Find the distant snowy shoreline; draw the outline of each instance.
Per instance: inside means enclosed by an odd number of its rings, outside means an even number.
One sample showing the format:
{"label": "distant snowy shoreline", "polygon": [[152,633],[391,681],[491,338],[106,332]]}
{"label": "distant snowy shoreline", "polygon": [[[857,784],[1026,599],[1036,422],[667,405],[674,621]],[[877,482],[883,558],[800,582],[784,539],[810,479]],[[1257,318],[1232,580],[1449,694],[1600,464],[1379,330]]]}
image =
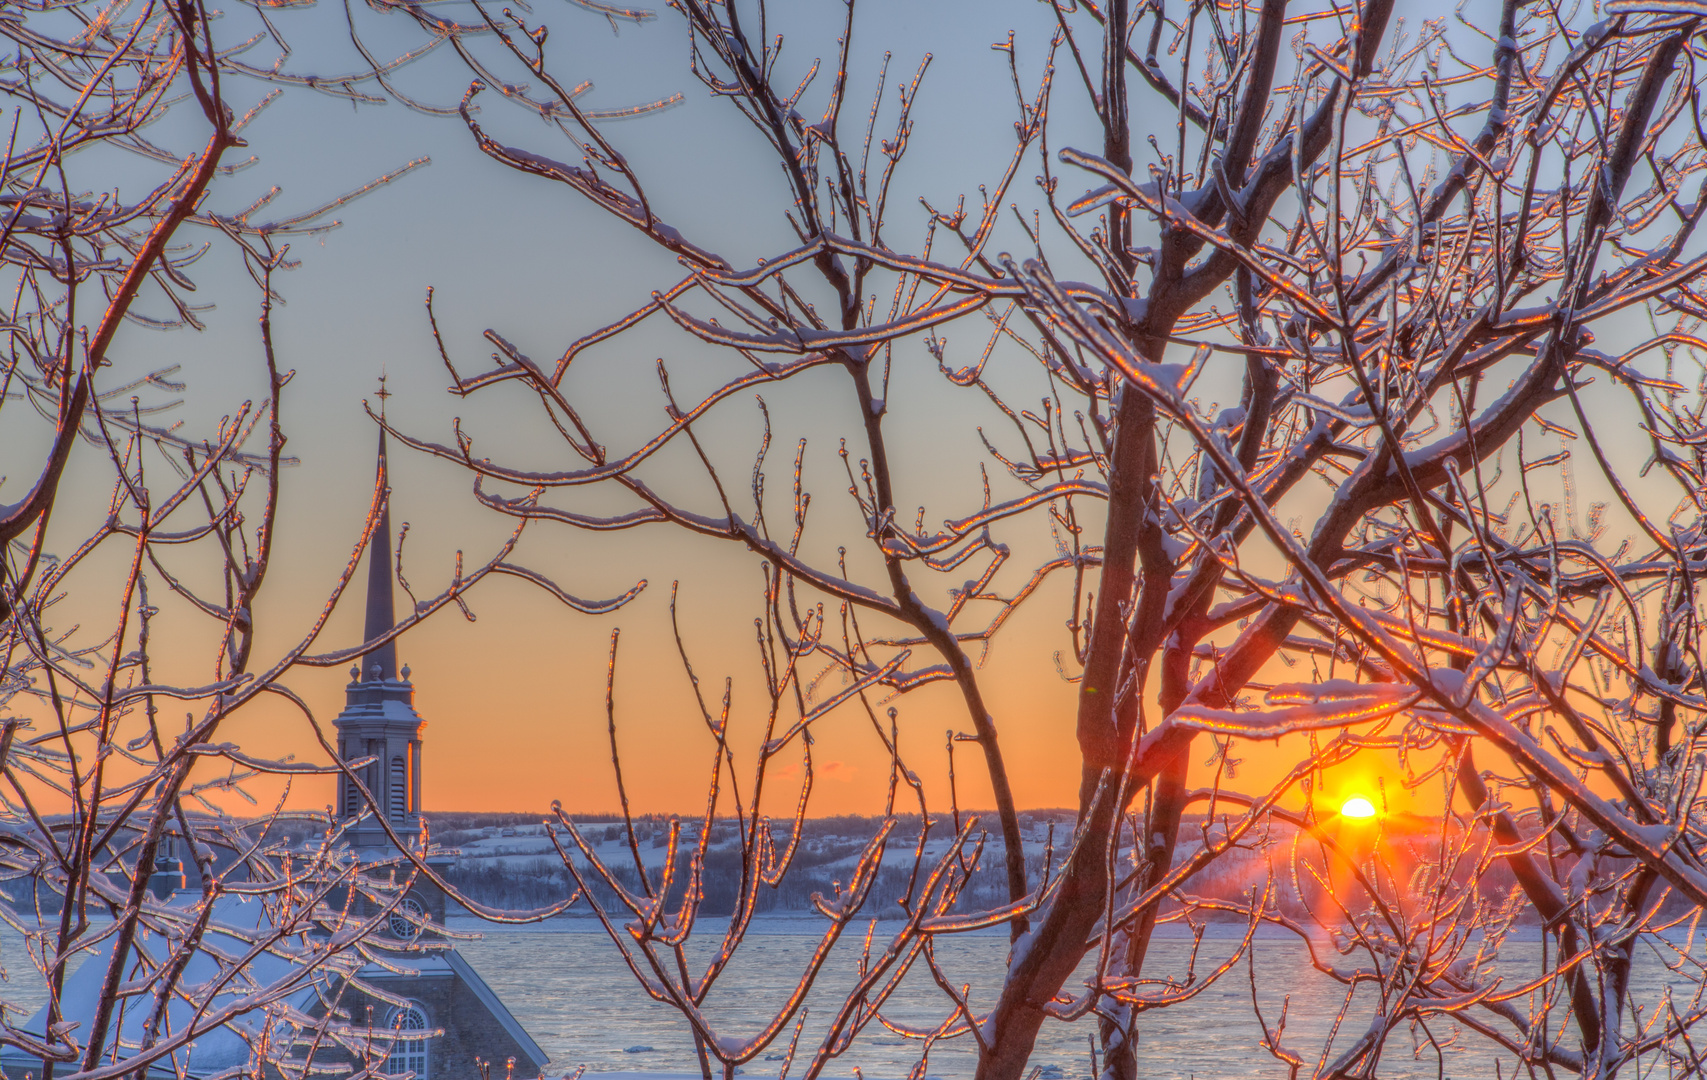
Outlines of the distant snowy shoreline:
{"label": "distant snowy shoreline", "polygon": [[[563,915],[537,923],[515,924],[490,922],[473,915],[452,915],[446,919],[447,930],[497,935],[512,932],[602,935],[605,931],[600,919],[591,915]],[[748,935],[821,937],[828,923],[823,917],[804,912],[775,912],[756,915],[749,926]],[[1244,923],[1219,922],[1206,925],[1204,939],[1213,941],[1242,939],[1247,929]],[[719,937],[729,925],[727,917],[702,917],[696,921],[696,937],[704,941]],[[1194,931],[1183,922],[1169,922],[1156,925],[1154,935],[1163,940],[1190,940]],[[1282,927],[1264,923],[1255,934],[1256,941],[1298,941],[1297,935]],[[1508,940],[1524,942],[1541,941],[1542,933],[1539,926],[1518,926],[1508,936]],[[953,936],[1007,937],[1006,925],[980,929]],[[879,919],[876,930],[878,936],[892,935],[904,925],[902,920]],[[864,935],[868,921],[856,918],[844,932],[843,937]],[[619,927],[623,920],[613,920]]]}

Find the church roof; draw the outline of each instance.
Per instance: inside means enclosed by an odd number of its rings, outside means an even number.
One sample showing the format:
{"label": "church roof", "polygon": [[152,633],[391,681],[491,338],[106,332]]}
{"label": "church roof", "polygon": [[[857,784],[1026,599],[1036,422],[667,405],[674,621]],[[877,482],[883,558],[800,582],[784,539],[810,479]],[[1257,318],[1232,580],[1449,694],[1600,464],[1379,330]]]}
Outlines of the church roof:
{"label": "church roof", "polygon": [[442,954],[445,960],[505,1030],[542,1071],[549,1062],[549,1058],[509,1011],[495,993],[461,955],[454,950]]}
{"label": "church roof", "polygon": [[455,949],[432,953],[419,958],[410,958],[407,966],[414,970],[413,974],[397,974],[374,964],[363,969],[359,977],[365,981],[384,982],[393,979],[405,979],[418,976],[451,975],[463,982],[503,1029],[522,1049],[536,1068],[543,1070],[549,1061],[549,1056],[526,1031],[496,994],[472,966]]}
{"label": "church roof", "polygon": [[[201,1078],[241,1068],[251,1059],[251,1042],[260,1040],[270,1016],[305,1015],[351,969],[353,958],[330,956],[298,936],[285,938],[250,961],[221,987],[217,983],[231,972],[231,964],[217,957],[243,956],[268,926],[267,906],[259,899],[228,895],[217,899],[203,944],[188,960],[179,984],[180,992],[169,1004],[157,1046],[171,1051],[149,1064],[149,1075]],[[94,948],[66,979],[60,996],[62,1021],[78,1024],[73,1033],[81,1041],[87,1040],[107,971],[111,941],[111,937]],[[151,999],[134,1000],[120,1012],[107,1040],[122,1062],[138,1055],[145,1026],[154,1005]],[[37,1065],[39,1059],[8,1046],[0,1057],[8,1075],[20,1076]],[[169,953],[172,946],[144,922],[136,940],[140,950]],[[37,1039],[46,1039],[46,1004],[18,1028]],[[187,910],[201,900],[198,893],[182,890],[165,903]],[[284,1022],[276,1019],[272,1037],[287,1036]],[[198,1035],[188,1030],[193,1021],[202,1029]]]}
{"label": "church roof", "polygon": [[[270,1017],[272,1046],[289,1045],[291,1030],[312,1024],[321,1003],[337,1000],[339,984],[351,978],[358,984],[439,976],[460,980],[529,1059],[529,1064],[542,1072],[550,1059],[468,961],[451,949],[388,956],[385,964],[363,963],[352,953],[329,956],[316,942],[296,934],[250,961],[220,989],[214,984],[231,972],[231,957],[244,955],[270,925],[265,902],[227,894],[217,899],[204,944],[188,961],[157,1046],[171,1051],[148,1065],[149,1077],[203,1078],[245,1073]],[[65,982],[61,995],[61,1021],[77,1023],[76,1036],[86,1040],[108,965],[110,939],[95,947]],[[152,1001],[121,1010],[109,1046],[116,1045],[120,1062],[137,1055]],[[9,1076],[19,1077],[38,1068],[39,1059],[10,1046],[0,1053],[0,1064]],[[45,1040],[47,1009],[45,1005],[18,1029]],[[187,911],[200,901],[199,893],[183,889],[164,903]],[[138,947],[151,951],[170,947],[146,926],[138,934]],[[182,1035],[199,1011],[202,1030],[189,1040]]]}

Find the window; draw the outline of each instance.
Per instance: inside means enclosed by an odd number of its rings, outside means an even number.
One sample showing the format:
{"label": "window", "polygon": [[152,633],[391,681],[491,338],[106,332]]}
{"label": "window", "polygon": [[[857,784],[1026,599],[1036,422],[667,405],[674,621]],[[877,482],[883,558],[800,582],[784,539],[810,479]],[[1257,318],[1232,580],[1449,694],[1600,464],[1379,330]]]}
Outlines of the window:
{"label": "window", "polygon": [[374,801],[373,811],[376,815],[383,814],[385,809],[380,800],[382,796],[380,785],[382,774],[380,770],[383,759],[379,757],[383,750],[376,739],[366,739],[366,753],[369,757],[380,758],[369,762],[364,768],[362,779],[368,794]]}
{"label": "window", "polygon": [[422,1034],[410,1038],[410,1033],[423,1033],[428,1029],[427,1019],[421,1007],[414,1004],[397,1009],[393,1014],[390,1027],[397,1036],[383,1071],[390,1074],[400,1074],[412,1072],[417,1080],[428,1080],[428,1061],[427,1038]]}
{"label": "window", "polygon": [[405,942],[411,940],[420,932],[422,924],[427,920],[427,912],[421,903],[411,895],[401,900],[392,911],[388,920],[389,929],[394,937]]}
{"label": "window", "polygon": [[403,824],[406,808],[406,769],[404,760],[400,755],[391,758],[389,794],[390,819],[395,826]]}

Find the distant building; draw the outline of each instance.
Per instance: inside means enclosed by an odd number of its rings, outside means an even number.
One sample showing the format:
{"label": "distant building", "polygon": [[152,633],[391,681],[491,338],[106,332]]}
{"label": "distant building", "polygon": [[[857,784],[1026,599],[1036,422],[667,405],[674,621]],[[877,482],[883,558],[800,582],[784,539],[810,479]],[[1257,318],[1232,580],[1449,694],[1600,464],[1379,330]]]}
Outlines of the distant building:
{"label": "distant building", "polygon": [[[456,949],[419,952],[419,945],[437,936],[431,928],[444,925],[448,897],[423,874],[396,905],[388,925],[401,946],[392,959],[408,973],[394,973],[374,964],[360,971],[359,979],[410,1003],[405,1009],[357,992],[344,999],[354,1021],[368,1015],[376,1029],[443,1031],[438,1037],[398,1041],[386,1072],[413,1071],[418,1080],[477,1078],[475,1058],[494,1063],[493,1080],[500,1080],[512,1058],[516,1078],[539,1076],[548,1064],[547,1056]],[[345,833],[364,862],[381,863],[399,854],[384,825],[408,845],[417,841],[421,818],[424,721],[416,711],[409,667],[399,670],[394,640],[368,653],[346,688],[346,707],[335,719],[340,753],[346,761],[370,760],[358,770],[362,782],[383,814],[367,814],[368,806],[355,782],[341,782],[337,812],[341,820],[360,819]],[[388,497],[370,545],[364,641],[380,638],[395,628]],[[388,475],[384,431],[379,442],[378,475]],[[372,914],[370,901],[360,897],[351,907],[358,914]],[[450,858],[428,859],[435,872],[449,868]]]}
{"label": "distant building", "polygon": [[[335,1008],[346,1022],[373,1035],[325,1041],[312,1050],[312,1059],[289,1062],[291,1074],[339,1077],[362,1067],[350,1045],[389,1048],[381,1072],[427,1080],[477,1080],[476,1057],[491,1064],[491,1080],[538,1078],[548,1064],[547,1056],[475,970],[434,929],[444,927],[448,897],[424,874],[403,895],[343,897],[355,916],[373,917],[390,906],[385,935],[366,943],[381,959],[346,974],[304,967],[287,954],[264,953],[249,965],[246,977],[211,999],[215,1007],[258,985],[291,987],[281,1001],[300,1017],[321,1018]],[[336,719],[340,753],[346,761],[363,761],[358,776],[382,812],[371,814],[356,782],[340,783],[337,813],[354,853],[363,865],[394,864],[394,880],[407,880],[412,869],[384,827],[409,847],[418,842],[422,791],[422,718],[415,712],[409,668],[398,669],[394,641],[369,652],[346,688],[346,706]],[[244,1075],[253,1042],[267,1036],[264,1014],[253,1014],[195,1038],[194,1042],[148,1066],[146,1080]],[[181,984],[204,985],[221,972],[209,949],[229,952],[268,917],[261,901],[228,896],[216,900],[205,947],[190,957]],[[388,498],[371,543],[364,641],[382,637],[394,628]],[[104,945],[93,951],[66,981],[61,995],[62,1017],[86,1040],[108,964]],[[186,882],[186,866],[168,840],[148,874],[157,901],[192,906],[201,899],[200,881]],[[108,1043],[121,1058],[138,1048],[148,1009],[119,1009]],[[0,1055],[6,1080],[39,1080],[42,1061],[9,1046]],[[194,1011],[187,1001],[174,1000],[166,1011],[165,1028],[183,1030]],[[39,1040],[45,1036],[46,1007],[18,1027]],[[378,476],[388,475],[383,430],[379,439]],[[426,861],[436,872],[449,866],[449,858],[434,855]],[[146,947],[153,933],[144,928],[139,939]]]}

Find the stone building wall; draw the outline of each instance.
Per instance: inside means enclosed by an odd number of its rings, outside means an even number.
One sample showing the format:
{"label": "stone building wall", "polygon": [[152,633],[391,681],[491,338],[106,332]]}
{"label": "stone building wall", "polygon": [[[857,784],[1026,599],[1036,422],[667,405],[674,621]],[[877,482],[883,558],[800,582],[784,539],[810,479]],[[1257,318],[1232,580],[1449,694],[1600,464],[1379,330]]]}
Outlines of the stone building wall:
{"label": "stone building wall", "polygon": [[[467,984],[454,976],[434,976],[369,979],[387,992],[415,1003],[426,1015],[429,1026],[443,1033],[428,1041],[428,1080],[481,1080],[476,1059],[492,1063],[490,1080],[505,1080],[507,1060],[514,1059],[513,1080],[534,1080],[534,1070],[522,1048]],[[396,1006],[357,993],[349,1004],[352,1023],[371,1023],[376,1032],[376,1045],[385,1046]]]}

